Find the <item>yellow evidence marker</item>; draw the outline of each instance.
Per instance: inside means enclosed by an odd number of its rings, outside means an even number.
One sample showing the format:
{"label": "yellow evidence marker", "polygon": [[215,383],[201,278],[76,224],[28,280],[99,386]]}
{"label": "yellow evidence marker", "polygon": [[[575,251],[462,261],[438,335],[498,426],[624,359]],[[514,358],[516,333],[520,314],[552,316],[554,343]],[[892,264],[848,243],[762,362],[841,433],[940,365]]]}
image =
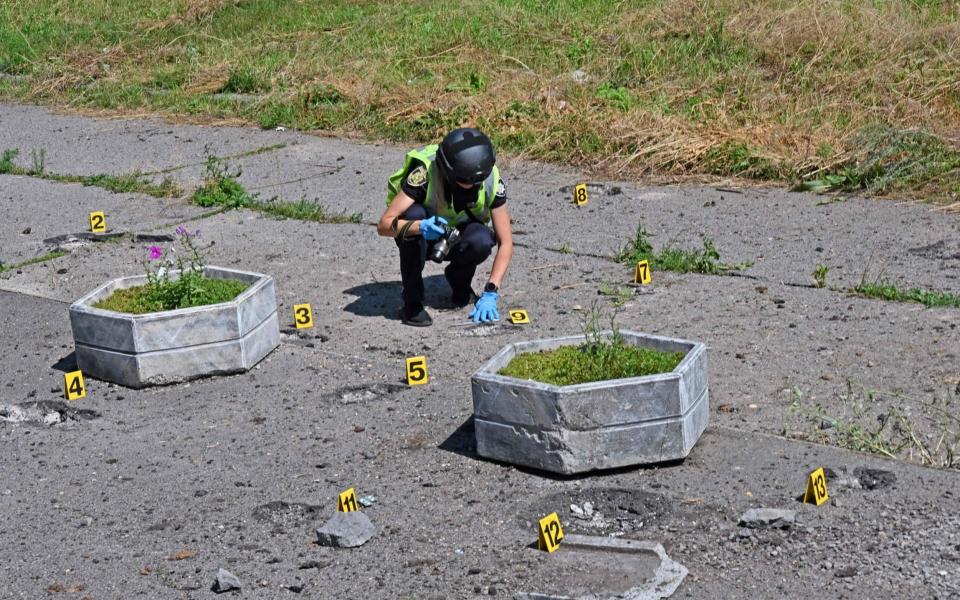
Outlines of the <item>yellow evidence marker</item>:
{"label": "yellow evidence marker", "polygon": [[588,195],[587,183],[580,183],[575,186],[574,189],[573,199],[575,204],[578,206],[582,206],[587,204],[589,198]]}
{"label": "yellow evidence marker", "polygon": [[102,233],[106,231],[105,216],[102,211],[98,211],[89,213],[90,230],[94,233]]}
{"label": "yellow evidence marker", "polygon": [[352,487],[339,494],[338,499],[337,512],[354,512],[359,510],[354,488]]}
{"label": "yellow evidence marker", "polygon": [[530,319],[526,310],[517,309],[515,310],[509,310],[509,316],[512,324],[525,324],[530,323]]}
{"label": "yellow evidence marker", "polygon": [[411,357],[406,359],[406,375],[408,385],[420,385],[428,383],[428,378],[426,360],[425,356]]}
{"label": "yellow evidence marker", "polygon": [[638,262],[636,267],[634,279],[634,284],[648,285],[651,281],[651,272],[648,260],[645,259]]}
{"label": "yellow evidence marker", "polygon": [[64,394],[67,400],[74,400],[85,397],[86,393],[82,371],[78,370],[64,374]]}
{"label": "yellow evidence marker", "polygon": [[295,325],[297,329],[301,329],[310,328],[314,326],[311,306],[308,302],[307,304],[298,304],[294,305]]}
{"label": "yellow evidence marker", "polygon": [[553,552],[557,550],[564,536],[557,512],[554,512],[539,520],[538,525],[538,549],[549,552]]}
{"label": "yellow evidence marker", "polygon": [[808,477],[807,483],[803,499],[804,503],[813,503],[818,506],[828,500],[829,498],[825,481],[825,476],[823,468],[821,467],[811,473]]}

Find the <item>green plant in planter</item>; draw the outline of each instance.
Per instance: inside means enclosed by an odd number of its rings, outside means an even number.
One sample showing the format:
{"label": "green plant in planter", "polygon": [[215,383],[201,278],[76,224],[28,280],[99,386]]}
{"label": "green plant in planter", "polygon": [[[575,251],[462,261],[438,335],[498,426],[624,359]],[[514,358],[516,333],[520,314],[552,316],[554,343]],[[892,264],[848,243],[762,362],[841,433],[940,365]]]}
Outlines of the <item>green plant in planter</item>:
{"label": "green plant in planter", "polygon": [[[174,245],[167,249],[156,245],[148,247],[149,256],[144,262],[147,278],[147,284],[117,290],[105,299],[95,303],[93,307],[125,313],[141,314],[214,304],[231,300],[244,291],[249,284],[236,280],[204,278],[203,273],[204,263],[197,244],[200,234],[199,229],[192,232],[181,226],[176,229],[177,240],[182,250],[179,254]],[[175,269],[179,271],[179,276],[171,277],[169,273]]]}
{"label": "green plant in planter", "polygon": [[610,317],[611,336],[604,336],[600,327],[603,315],[595,306],[587,315],[583,328],[586,339],[580,346],[563,346],[553,350],[518,354],[499,373],[506,376],[537,381],[559,386],[642,376],[672,372],[683,359],[684,352],[669,353],[627,344],[615,323],[616,311]]}

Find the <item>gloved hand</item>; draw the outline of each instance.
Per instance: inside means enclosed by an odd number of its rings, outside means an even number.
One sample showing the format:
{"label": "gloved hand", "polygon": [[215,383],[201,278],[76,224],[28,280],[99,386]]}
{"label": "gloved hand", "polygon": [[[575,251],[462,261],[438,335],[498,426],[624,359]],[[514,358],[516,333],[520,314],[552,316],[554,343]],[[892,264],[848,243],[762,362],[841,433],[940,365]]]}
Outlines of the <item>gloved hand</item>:
{"label": "gloved hand", "polygon": [[446,231],[447,222],[444,218],[436,216],[432,216],[428,218],[420,221],[420,232],[422,236],[426,241],[431,242],[440,238]]}
{"label": "gloved hand", "polygon": [[475,306],[469,316],[475,323],[481,323],[499,321],[500,317],[497,307],[497,302],[500,295],[496,292],[485,291],[480,298],[476,301]]}

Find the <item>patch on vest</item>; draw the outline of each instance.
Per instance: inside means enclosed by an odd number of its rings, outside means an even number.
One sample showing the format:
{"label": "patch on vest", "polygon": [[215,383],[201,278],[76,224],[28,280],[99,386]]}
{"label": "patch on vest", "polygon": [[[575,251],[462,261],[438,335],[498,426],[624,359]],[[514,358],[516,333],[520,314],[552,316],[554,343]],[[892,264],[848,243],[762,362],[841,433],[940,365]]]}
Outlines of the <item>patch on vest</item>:
{"label": "patch on vest", "polygon": [[410,171],[406,180],[407,184],[413,187],[423,187],[427,180],[427,172],[426,167],[421,165]]}
{"label": "patch on vest", "polygon": [[502,179],[499,179],[496,191],[496,196],[501,198],[506,196],[506,192],[505,185]]}

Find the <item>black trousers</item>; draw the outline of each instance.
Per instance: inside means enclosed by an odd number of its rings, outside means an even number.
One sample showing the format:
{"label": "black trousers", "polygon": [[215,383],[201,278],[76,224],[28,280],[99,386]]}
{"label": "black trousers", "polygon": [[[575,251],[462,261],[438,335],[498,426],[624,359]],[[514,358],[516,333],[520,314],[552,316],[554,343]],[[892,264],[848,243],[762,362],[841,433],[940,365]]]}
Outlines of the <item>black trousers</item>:
{"label": "black trousers", "polygon": [[[478,265],[488,258],[495,243],[495,236],[491,229],[478,222],[469,222],[458,227],[461,235],[459,242],[450,251],[445,260],[449,262],[444,272],[454,296],[466,296],[470,291],[470,286]],[[434,245],[418,236],[396,241],[399,249],[401,276],[403,287],[402,296],[405,308],[408,312],[416,312],[423,308],[424,288],[422,273],[428,251]],[[418,204],[414,204],[401,215],[402,220],[421,220],[428,217],[426,209]]]}

